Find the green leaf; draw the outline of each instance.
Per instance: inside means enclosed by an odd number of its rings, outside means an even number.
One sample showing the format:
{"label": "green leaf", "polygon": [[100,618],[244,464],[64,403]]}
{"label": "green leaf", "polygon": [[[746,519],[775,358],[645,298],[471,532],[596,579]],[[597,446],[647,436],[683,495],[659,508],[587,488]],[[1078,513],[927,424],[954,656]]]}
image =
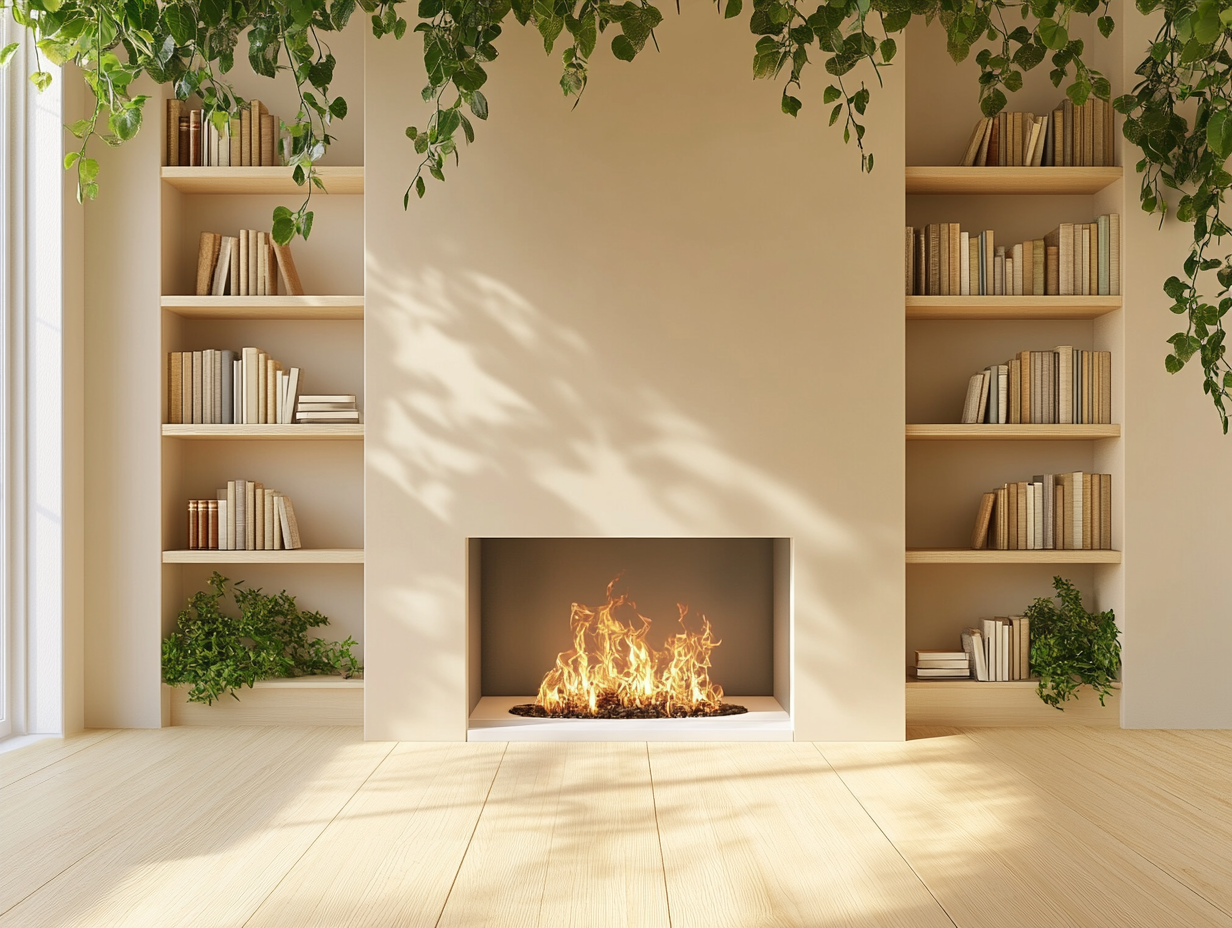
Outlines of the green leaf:
{"label": "green leaf", "polygon": [[330,103],[329,110],[332,117],[338,119],[344,119],[348,111],[348,107],[345,99],[341,97],[337,97]]}
{"label": "green leaf", "polygon": [[632,61],[636,56],[637,52],[629,38],[623,34],[614,37],[611,43],[612,54],[618,59],[625,61]]}
{"label": "green leaf", "polygon": [[6,66],[12,58],[16,51],[19,47],[19,43],[14,42],[0,49],[0,67]]}
{"label": "green leaf", "polygon": [[1208,146],[1223,160],[1227,159],[1232,152],[1232,120],[1228,109],[1223,109],[1215,113],[1207,123],[1206,132],[1206,138]]}
{"label": "green leaf", "polygon": [[80,156],[80,152],[70,152],[65,156],[64,163],[64,167],[66,170],[71,168],[76,163]]}
{"label": "green leaf", "polygon": [[434,18],[443,10],[444,6],[442,0],[420,0],[418,7],[418,15],[420,19],[429,20]]}
{"label": "green leaf", "polygon": [[996,115],[1007,105],[1007,97],[998,89],[994,89],[983,97],[980,102],[981,112],[987,117],[991,117]]}
{"label": "green leaf", "polygon": [[802,105],[800,100],[793,96],[789,96],[785,91],[782,96],[781,105],[782,112],[793,117],[797,115]]}
{"label": "green leaf", "polygon": [[179,4],[173,4],[165,7],[163,11],[163,19],[171,35],[175,40],[176,44],[181,46],[189,44],[195,36],[196,32],[195,16]]}
{"label": "green leaf", "polygon": [[130,104],[119,111],[112,114],[108,121],[109,130],[123,141],[131,140],[137,133],[140,128],[142,120],[142,112],[139,106]]}
{"label": "green leaf", "polygon": [[828,105],[841,97],[841,90],[836,86],[830,85],[825,88],[823,95],[823,103]]}
{"label": "green leaf", "polygon": [[724,10],[724,19],[730,19],[736,17],[742,12],[742,0],[728,0]]}
{"label": "green leaf", "polygon": [[486,120],[488,116],[488,105],[485,97],[480,91],[476,91],[471,94],[470,104],[471,113],[481,120]]}
{"label": "green leaf", "polygon": [[893,39],[887,38],[880,43],[880,51],[883,62],[888,63],[894,58],[897,50],[897,46]]}
{"label": "green leaf", "polygon": [[1041,41],[1047,48],[1057,50],[1064,49],[1069,43],[1068,32],[1058,23],[1053,19],[1044,18],[1039,21],[1037,31]]}
{"label": "green leaf", "polygon": [[418,197],[422,199],[425,193],[425,184],[422,177],[417,177],[415,181],[415,188]]}
{"label": "green leaf", "polygon": [[1165,368],[1168,373],[1174,374],[1178,372],[1183,368],[1184,364],[1175,354],[1168,354],[1165,359]]}
{"label": "green leaf", "polygon": [[38,71],[30,75],[30,80],[38,90],[40,92],[45,91],[52,81],[52,76],[49,72]]}
{"label": "green leaf", "polygon": [[1115,27],[1115,24],[1112,18],[1108,16],[1102,16],[1097,19],[1098,30],[1106,39],[1111,35]]}
{"label": "green leaf", "polygon": [[272,227],[272,233],[275,240],[278,244],[283,245],[289,244],[294,236],[295,232],[295,223],[291,218],[285,217],[276,217],[273,222]]}

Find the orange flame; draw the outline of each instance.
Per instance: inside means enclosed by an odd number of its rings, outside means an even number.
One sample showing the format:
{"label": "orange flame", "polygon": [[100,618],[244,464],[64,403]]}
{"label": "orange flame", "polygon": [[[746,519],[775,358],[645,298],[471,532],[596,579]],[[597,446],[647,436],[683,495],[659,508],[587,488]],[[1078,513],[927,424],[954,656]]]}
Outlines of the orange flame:
{"label": "orange flame", "polygon": [[[714,714],[720,708],[723,689],[709,680],[710,652],[722,642],[714,640],[711,627],[704,615],[700,617],[701,632],[693,632],[684,624],[689,606],[679,603],[681,631],[668,638],[665,649],[658,652],[645,642],[651,621],[636,611],[636,605],[623,593],[613,597],[613,588],[619,577],[608,583],[606,604],[594,611],[582,604],[573,603],[570,622],[575,648],[559,654],[554,667],[544,676],[536,702],[548,715],[598,715],[607,708],[658,709],[658,714],[673,717]],[[615,610],[626,606],[641,621],[641,628],[620,621]]]}

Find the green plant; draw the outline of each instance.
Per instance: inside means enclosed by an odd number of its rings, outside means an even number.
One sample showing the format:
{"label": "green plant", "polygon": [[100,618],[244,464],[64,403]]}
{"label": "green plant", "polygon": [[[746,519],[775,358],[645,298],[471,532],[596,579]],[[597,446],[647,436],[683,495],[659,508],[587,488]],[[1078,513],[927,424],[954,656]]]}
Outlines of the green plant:
{"label": "green plant", "polygon": [[257,589],[242,589],[242,580],[230,586],[240,617],[228,617],[219,606],[231,581],[215,572],[210,579],[210,591],[200,591],[189,598],[188,605],[178,616],[177,628],[162,644],[163,681],[170,685],[190,684],[189,701],[210,703],[228,693],[238,699],[233,690],[261,679],[319,674],[341,674],[346,678],[363,671],[351,649],[357,643],[349,637],[340,643],[307,636],[310,629],[327,626],[329,619],[318,612],[302,612],[286,591],[270,596]]}
{"label": "green plant", "polygon": [[1045,703],[1059,709],[1082,684],[1090,685],[1103,704],[1120,669],[1120,645],[1113,611],[1089,613],[1083,607],[1081,594],[1070,581],[1055,575],[1054,586],[1060,607],[1050,598],[1037,598],[1024,614],[1030,621],[1030,662],[1032,672],[1040,676],[1037,693]]}

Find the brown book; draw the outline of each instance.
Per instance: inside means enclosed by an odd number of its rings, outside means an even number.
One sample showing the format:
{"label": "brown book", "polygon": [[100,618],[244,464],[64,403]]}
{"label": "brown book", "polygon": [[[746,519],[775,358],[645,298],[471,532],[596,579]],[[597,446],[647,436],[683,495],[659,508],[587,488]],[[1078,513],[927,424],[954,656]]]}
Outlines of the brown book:
{"label": "brown book", "polygon": [[1071,101],[1067,98],[1062,101],[1061,106],[1063,117],[1063,166],[1071,166],[1075,165],[1073,140],[1074,136],[1074,107]]}
{"label": "brown book", "polygon": [[1105,547],[1102,536],[1103,522],[1102,506],[1103,502],[1102,493],[1103,474],[1091,474],[1091,524],[1092,549],[1099,550]]}
{"label": "brown book", "polygon": [[1018,531],[1018,549],[1025,550],[1031,547],[1028,532],[1028,505],[1027,482],[1017,482],[1016,486]]}
{"label": "brown book", "polygon": [[1065,157],[1064,142],[1064,111],[1060,107],[1052,111],[1052,162],[1054,166],[1063,166]]}
{"label": "brown book", "polygon": [[241,136],[241,119],[239,115],[230,115],[228,122],[228,166],[240,166],[242,161],[241,146],[242,141]]}
{"label": "brown book", "polygon": [[1109,473],[1101,475],[1100,487],[1101,501],[1100,506],[1101,528],[1100,536],[1103,549],[1110,550],[1112,546],[1112,516],[1111,483],[1112,477]]}
{"label": "brown book", "polygon": [[1110,101],[1106,107],[1106,111],[1105,130],[1106,134],[1105,143],[1105,162],[1106,166],[1115,166],[1116,161],[1115,154],[1116,138],[1115,127],[1116,112]]}
{"label": "brown book", "polygon": [[182,367],[181,374],[181,424],[192,424],[192,377],[193,373],[192,358],[192,352],[181,352]]}
{"label": "brown book", "polygon": [[1007,484],[1007,500],[1008,504],[1007,511],[1008,550],[1020,550],[1018,529],[1019,521],[1017,483]]}
{"label": "brown book", "polygon": [[190,147],[190,138],[189,119],[187,115],[181,114],[179,118],[177,148],[177,156],[180,166],[186,165],[188,160],[188,154]]}
{"label": "brown book", "polygon": [[987,492],[982,496],[972,534],[971,548],[977,550],[985,549],[987,542],[991,517],[996,498],[995,492]]}
{"label": "brown book", "polygon": [[199,240],[199,246],[196,288],[196,295],[200,296],[209,295],[212,283],[214,269],[213,262],[215,253],[214,248],[214,240],[217,234],[210,232],[201,232]]}
{"label": "brown book", "polygon": [[198,547],[198,525],[199,519],[198,500],[189,500],[187,506],[187,546],[189,550],[196,550]]}
{"label": "brown book", "polygon": [[1018,424],[1022,423],[1021,414],[1021,363],[1019,357],[1013,357],[1007,362],[1008,372],[1009,409],[1008,424]]}
{"label": "brown book", "polygon": [[275,166],[275,135],[276,119],[273,115],[262,114],[260,118],[260,162],[262,166]]}
{"label": "brown book", "polygon": [[284,547],[288,549],[298,549],[302,547],[300,535],[292,503],[289,497],[279,495],[276,500],[282,527]]}
{"label": "brown book", "polygon": [[1082,540],[1081,549],[1090,550],[1092,546],[1092,536],[1091,532],[1092,520],[1092,496],[1091,473],[1082,473],[1083,491],[1082,518]]}
{"label": "brown book", "polygon": [[968,242],[969,252],[969,295],[980,295],[979,274],[979,243],[978,234],[969,234]]}
{"label": "brown book", "polygon": [[[915,259],[914,263],[915,285],[915,294],[925,296],[928,292],[928,279],[927,238],[926,229],[915,230]],[[287,262],[284,266],[282,251],[277,252],[280,272],[283,276],[283,282],[289,294],[303,293],[297,273],[294,278],[294,283],[288,278],[284,267],[289,267],[293,272],[295,264],[290,259],[289,246],[276,246],[276,249],[287,248]]]}
{"label": "brown book", "polygon": [[1072,150],[1073,154],[1072,159],[1073,166],[1086,166],[1084,161],[1083,130],[1084,106],[1074,106],[1072,120]]}
{"label": "brown book", "polygon": [[927,226],[928,240],[928,253],[927,276],[928,280],[927,295],[940,295],[940,277],[941,257],[940,224],[932,223]]}
{"label": "brown book", "polygon": [[939,248],[939,255],[938,270],[939,274],[938,283],[940,295],[950,295],[950,223],[941,223],[938,228]]}
{"label": "brown book", "polygon": [[167,422],[171,424],[182,424],[182,380],[183,352],[169,352],[168,375]]}
{"label": "brown book", "polygon": [[1007,483],[998,490],[996,509],[998,539],[998,549],[1003,550],[1010,550],[1009,535],[1010,516],[1009,503],[1009,487]]}
{"label": "brown book", "polygon": [[1023,166],[1023,148],[1024,144],[1023,131],[1023,113],[1014,111],[1011,115],[1012,121],[1011,150],[1012,160],[1007,159],[1007,163],[1011,166]]}
{"label": "brown book", "polygon": [[994,273],[995,255],[994,234],[993,230],[984,230],[984,243],[985,253],[983,257],[985,274],[984,287],[984,295],[992,295],[994,291]]}
{"label": "brown book", "polygon": [[999,159],[1001,155],[1001,120],[999,116],[997,117],[992,117],[989,132],[989,142],[985,162],[985,166],[997,166],[1001,163]]}
{"label": "brown book", "polygon": [[1109,217],[1109,289],[1110,295],[1119,295],[1121,291],[1120,286],[1121,267],[1120,250],[1120,221],[1119,214],[1113,212]]}
{"label": "brown book", "polygon": [[180,162],[179,143],[179,131],[182,102],[175,98],[167,99],[167,116],[166,139],[167,143],[165,163],[169,166],[178,166]]}
{"label": "brown book", "polygon": [[1033,408],[1032,399],[1032,389],[1033,385],[1031,351],[1023,351],[1018,354],[1020,374],[1020,423],[1032,423]]}
{"label": "brown book", "polygon": [[250,107],[243,107],[240,112],[240,158],[239,165],[244,166],[252,166],[251,154],[252,148],[251,138],[252,132],[252,122],[251,117],[252,111]]}
{"label": "brown book", "polygon": [[973,164],[979,166],[986,166],[994,120],[990,118],[984,120],[984,128],[980,145],[975,158]]}
{"label": "brown book", "polygon": [[909,296],[913,295],[914,273],[914,229],[908,225],[905,229],[904,250],[905,295]]}
{"label": "brown book", "polygon": [[1093,102],[1093,119],[1094,123],[1093,142],[1093,165],[1098,166],[1107,166],[1104,149],[1107,136],[1105,127],[1106,115],[1108,104],[1104,101],[1096,97]]}
{"label": "brown book", "polygon": [[1092,93],[1087,99],[1083,106],[1083,147],[1084,165],[1091,166],[1095,165],[1094,154],[1094,132],[1095,128],[1094,117],[1094,97]]}
{"label": "brown book", "polygon": [[967,146],[958,166],[973,166],[983,138],[985,136],[988,118],[980,118],[975,124]]}
{"label": "brown book", "polygon": [[1035,284],[1035,253],[1032,241],[1022,243],[1022,294],[1027,295],[1036,295]]}
{"label": "brown book", "polygon": [[1092,396],[1091,381],[1092,372],[1091,367],[1091,352],[1084,349],[1081,353],[1081,372],[1082,394],[1081,400],[1082,424],[1089,424],[1093,422],[1092,416],[1093,412],[1091,400]]}
{"label": "brown book", "polygon": [[250,143],[251,147],[250,162],[251,166],[262,166],[261,155],[261,119],[267,111],[264,105],[258,100],[250,100]]}
{"label": "brown book", "polygon": [[214,500],[202,501],[207,505],[206,543],[205,547],[216,551],[219,547],[219,519],[218,502],[215,498]]}
{"label": "brown book", "polygon": [[1032,268],[1032,294],[1037,295],[1046,295],[1046,290],[1045,276],[1046,270],[1045,245],[1042,239],[1031,240]]}
{"label": "brown book", "polygon": [[1057,246],[1045,244],[1044,271],[1045,275],[1044,290],[1045,295],[1059,295],[1059,250]]}

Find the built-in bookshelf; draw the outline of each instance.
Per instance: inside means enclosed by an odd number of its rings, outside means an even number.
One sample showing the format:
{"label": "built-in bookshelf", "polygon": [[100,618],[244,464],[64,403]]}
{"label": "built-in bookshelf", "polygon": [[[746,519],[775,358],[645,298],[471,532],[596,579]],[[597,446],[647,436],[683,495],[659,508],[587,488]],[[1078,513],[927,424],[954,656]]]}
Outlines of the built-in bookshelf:
{"label": "built-in bookshelf", "polygon": [[[307,609],[319,608],[332,618],[327,636],[363,640],[363,425],[351,423],[233,424],[172,424],[164,407],[159,430],[162,436],[161,553],[165,634],[190,593],[203,588],[211,571],[269,590],[287,589]],[[310,242],[294,241],[306,295],[194,296],[196,242],[201,232],[245,228],[268,229],[275,205],[298,206],[306,192],[286,167],[161,167],[161,331],[159,364],[164,398],[168,393],[168,356],[172,352],[258,345],[304,369],[299,394],[356,394],[363,403],[363,166],[321,166],[318,172],[325,189],[312,190],[316,221]],[[304,547],[290,550],[184,550],[186,501],[212,497],[237,473],[258,475],[293,496]],[[268,690],[272,716],[282,723],[327,725],[333,717],[318,710],[319,700],[304,694],[339,686],[336,678],[318,678]],[[190,715],[208,725],[211,707],[182,706],[182,694],[172,694],[171,722]],[[345,681],[346,689],[362,689],[362,681]],[[220,716],[216,724],[236,724]]]}
{"label": "built-in bookshelf", "polygon": [[[1115,411],[1123,390],[1119,337],[1124,300],[1121,295],[1051,295],[908,295],[904,297],[906,336],[906,551],[907,599],[905,668],[914,664],[915,650],[959,648],[961,629],[983,616],[1020,614],[1034,597],[1049,595],[1052,575],[1070,576],[1088,596],[1123,562],[1120,549],[972,550],[970,538],[981,495],[995,486],[1024,479],[1024,475],[1077,471],[1112,473],[1113,515],[1121,512],[1122,472],[1118,459],[1122,430]],[[905,170],[906,225],[918,229],[932,223],[957,221],[963,230],[995,229],[998,243],[1035,240],[1062,224],[1122,211],[1123,167],[959,167],[977,112],[972,66],[940,68],[908,61],[907,166]],[[1112,352],[1113,421],[1096,424],[961,424],[964,392],[970,373],[1028,348],[1045,352],[1057,344]],[[970,680],[918,679],[906,678],[907,725],[1118,725],[1120,689],[1106,707],[1084,696],[1078,707],[1059,713],[1039,701],[1035,682],[987,683]],[[1050,113],[1060,95],[1045,78],[1029,75],[1028,87],[1012,101],[1011,108]],[[1113,549],[1119,548],[1120,526],[1113,520]],[[955,100],[969,107],[956,113]]]}

